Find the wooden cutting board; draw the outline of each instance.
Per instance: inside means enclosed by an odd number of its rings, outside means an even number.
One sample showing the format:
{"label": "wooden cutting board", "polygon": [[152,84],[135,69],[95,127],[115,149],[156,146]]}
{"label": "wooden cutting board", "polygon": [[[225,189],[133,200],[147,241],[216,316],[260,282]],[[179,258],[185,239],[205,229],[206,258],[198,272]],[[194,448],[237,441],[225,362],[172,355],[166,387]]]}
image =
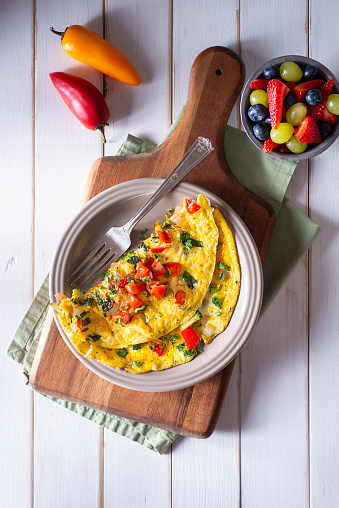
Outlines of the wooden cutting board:
{"label": "wooden cutting board", "polygon": [[[104,190],[121,182],[146,177],[166,177],[199,135],[210,139],[215,149],[185,180],[196,184],[216,194],[232,207],[241,217],[251,232],[263,263],[275,223],[275,213],[269,205],[243,187],[235,178],[228,168],[224,153],[224,134],[228,118],[242,88],[245,73],[243,64],[237,55],[229,49],[221,47],[211,47],[198,55],[191,70],[187,102],[182,119],[173,134],[161,145],[148,153],[124,157],[104,157],[96,161],[92,166],[85,190],[84,203]],[[125,389],[102,379],[85,367],[70,350],[60,335],[50,312],[44,327],[30,375],[31,386],[39,392],[79,403],[84,405],[185,435],[200,438],[207,438],[214,430],[229,382],[235,360],[213,377],[187,389],[163,393],[148,393]]]}

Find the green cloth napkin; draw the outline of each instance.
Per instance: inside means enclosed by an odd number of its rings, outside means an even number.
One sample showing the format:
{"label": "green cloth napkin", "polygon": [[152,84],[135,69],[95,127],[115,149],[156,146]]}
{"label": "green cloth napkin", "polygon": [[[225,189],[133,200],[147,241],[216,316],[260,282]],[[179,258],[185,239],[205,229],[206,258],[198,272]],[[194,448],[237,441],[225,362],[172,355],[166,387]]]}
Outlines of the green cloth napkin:
{"label": "green cloth napkin", "polygon": [[[262,314],[275,296],[288,276],[310,246],[319,231],[319,227],[306,216],[285,197],[285,192],[297,164],[296,162],[287,162],[275,159],[263,153],[254,146],[245,133],[227,126],[224,139],[226,157],[230,168],[236,177],[249,189],[269,202],[278,214],[270,245],[264,265],[264,296]],[[154,427],[116,416],[78,404],[47,396],[51,400],[108,429],[139,443],[160,454],[164,453],[178,435]],[[22,365],[26,383],[28,383],[29,375],[43,325],[49,307],[48,280],[47,276],[20,325],[8,350],[8,355]],[[129,134],[116,155],[128,155],[147,152],[156,146]],[[181,118],[181,113],[166,136],[171,134]]]}

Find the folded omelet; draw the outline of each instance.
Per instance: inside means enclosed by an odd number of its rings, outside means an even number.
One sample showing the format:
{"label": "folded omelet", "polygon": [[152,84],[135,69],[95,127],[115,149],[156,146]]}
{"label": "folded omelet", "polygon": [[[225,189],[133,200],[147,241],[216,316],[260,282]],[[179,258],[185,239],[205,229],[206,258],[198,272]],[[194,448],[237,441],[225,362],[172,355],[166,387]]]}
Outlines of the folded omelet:
{"label": "folded omelet", "polygon": [[184,200],[183,206],[167,212],[166,219],[155,224],[155,230],[147,240],[145,231],[139,249],[125,255],[106,272],[104,280],[95,287],[84,293],[74,289],[71,299],[59,294],[60,304],[53,304],[60,322],[68,338],[79,353],[88,358],[92,358],[107,365],[137,373],[166,369],[190,361],[217,335],[225,329],[231,317],[238,298],[240,287],[240,269],[234,237],[224,218],[217,208],[212,209],[206,197],[200,194],[196,201]]}

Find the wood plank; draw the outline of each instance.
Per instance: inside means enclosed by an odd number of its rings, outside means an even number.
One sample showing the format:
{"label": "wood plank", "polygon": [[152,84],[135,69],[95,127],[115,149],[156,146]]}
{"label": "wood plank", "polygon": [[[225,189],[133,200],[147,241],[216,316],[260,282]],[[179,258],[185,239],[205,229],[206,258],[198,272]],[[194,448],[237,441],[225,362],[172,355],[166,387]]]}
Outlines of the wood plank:
{"label": "wood plank", "polygon": [[[102,34],[102,2],[98,0],[89,2],[69,2],[62,0],[56,4],[37,0],[36,11],[36,44],[37,48],[36,73],[36,115],[35,220],[35,288],[37,289],[49,270],[56,246],[62,232],[79,207],[90,162],[102,154],[101,135],[84,128],[68,109],[51,83],[48,74],[55,71],[66,71],[87,79],[100,89],[102,88],[102,76],[99,72],[72,59],[63,51],[59,37],[48,31],[51,25],[59,31],[72,24],[83,24]],[[34,484],[35,505],[43,507],[77,506],[90,507],[98,505],[100,496],[100,428],[37,394],[35,403]]]}
{"label": "wood plank", "polygon": [[[32,1],[21,5],[21,15],[17,16],[18,2],[4,1],[2,5],[2,12],[0,18],[1,42],[1,67],[3,75],[0,85],[2,101],[1,108],[1,131],[0,142],[2,183],[0,204],[1,218],[1,243],[0,258],[1,280],[0,303],[2,309],[6,309],[2,321],[2,339],[0,359],[1,405],[0,432],[0,446],[2,459],[0,463],[0,506],[31,507],[32,426],[33,422],[32,395],[24,384],[20,366],[14,364],[6,355],[6,350],[30,303],[33,293],[32,270],[32,250],[31,246],[33,223],[32,167],[33,163],[32,138],[32,108],[33,86],[31,73],[34,60],[33,14]],[[20,296],[18,299],[18,288],[20,288]]]}
{"label": "wood plank", "polygon": [[[339,417],[339,389],[338,366],[339,351],[338,332],[339,325],[338,314],[338,290],[339,278],[337,269],[339,245],[337,229],[339,209],[338,194],[339,181],[338,176],[339,150],[338,139],[328,150],[311,161],[310,170],[310,206],[311,218],[321,226],[321,233],[312,247],[310,255],[310,309],[309,366],[310,400],[309,414],[310,424],[310,506],[329,508],[338,504],[339,496],[339,464],[338,460],[339,450],[338,425]],[[323,2],[316,0],[311,2],[310,18],[312,22],[310,34],[310,56],[328,67],[339,78],[339,65],[337,55],[337,30],[339,15],[339,6],[337,2],[327,2],[325,6]]]}
{"label": "wood plank", "polygon": [[[106,98],[111,115],[112,124],[107,130],[108,140],[105,147],[105,155],[114,155],[117,149],[128,133],[159,144],[170,126],[170,106],[169,102],[171,83],[169,58],[170,54],[169,18],[170,14],[167,2],[152,0],[143,3],[141,9],[139,1],[107,0],[105,23],[107,39],[116,47],[121,48],[134,63],[143,80],[142,84],[135,88],[105,79]],[[136,506],[144,501],[148,508],[171,507],[171,449],[162,457],[126,438],[104,429],[104,474],[103,481],[104,503],[106,508],[121,506]],[[126,478],[133,479],[133,488],[126,488]]]}
{"label": "wood plank", "polygon": [[[179,438],[173,445],[173,471],[172,486],[174,506],[217,507],[227,506],[231,507],[238,506],[241,495],[240,470],[239,456],[240,450],[239,431],[240,427],[239,402],[239,362],[236,361],[215,431],[205,442]],[[175,118],[186,101],[188,85],[188,75],[186,70],[197,54],[205,48],[216,45],[226,46],[238,53],[238,27],[239,0],[218,0],[211,2],[197,2],[190,0],[184,2],[174,0],[173,8],[173,118]],[[227,122],[234,127],[239,127],[239,118],[236,104]]]}
{"label": "wood plank", "polygon": [[[301,263],[297,268],[257,326],[241,354],[241,407],[242,419],[241,442],[241,471],[242,501],[245,506],[308,506],[308,486],[307,361],[307,266]],[[247,70],[248,76],[269,59],[286,54],[307,54],[307,2],[294,3],[288,0],[283,5],[253,2],[246,0],[241,3],[240,21],[241,51]],[[298,166],[287,193],[303,210],[307,210],[307,170],[306,163]],[[290,14],[293,10],[293,22]]]}

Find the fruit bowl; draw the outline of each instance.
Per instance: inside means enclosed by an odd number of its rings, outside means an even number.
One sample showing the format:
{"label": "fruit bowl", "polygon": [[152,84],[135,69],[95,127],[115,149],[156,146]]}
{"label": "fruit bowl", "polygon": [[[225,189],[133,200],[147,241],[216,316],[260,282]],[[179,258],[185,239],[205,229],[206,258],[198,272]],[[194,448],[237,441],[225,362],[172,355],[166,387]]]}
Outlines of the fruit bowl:
{"label": "fruit bowl", "polygon": [[[264,118],[265,113],[262,108],[256,108],[252,115],[253,121],[249,118],[248,113],[253,101],[253,95],[251,105],[250,96],[254,89],[250,85],[257,80],[253,86],[264,87],[269,83],[267,90],[272,105],[273,90],[273,80],[270,84],[270,79],[278,79],[284,84],[281,88],[286,95],[282,95],[286,101],[283,114],[289,114],[288,119],[293,118],[293,113],[305,115],[304,119],[298,124],[294,121],[292,127],[283,116],[280,123],[287,124],[282,126],[279,130],[284,128],[287,133],[283,133],[288,139],[272,149],[267,153],[272,157],[285,160],[298,161],[308,159],[318,155],[330,147],[339,135],[339,114],[334,115],[320,102],[325,100],[327,94],[326,83],[331,80],[335,81],[329,94],[339,94],[339,83],[331,71],[321,63],[309,58],[297,55],[288,55],[275,58],[267,62],[251,75],[242,91],[240,108],[242,124],[251,141],[261,150],[270,148],[271,141],[267,141],[264,148],[264,137],[274,138],[277,133],[277,129],[271,129],[270,121],[276,122],[277,118],[273,118],[276,112],[271,116],[272,107],[266,109],[268,117]],[[297,66],[286,66],[286,62],[292,62],[298,66],[302,73],[293,80],[289,78],[289,71],[298,73]],[[281,76],[274,75],[274,69],[270,75],[268,68],[276,68],[277,66],[287,77],[282,80]],[[308,142],[304,147],[300,141],[306,139],[315,139],[316,143]],[[315,109],[318,111],[323,108],[320,118],[315,119],[319,114],[314,114]],[[314,81],[313,88],[305,91],[309,83]],[[294,150],[305,150],[298,153],[288,150],[287,145]],[[317,94],[314,89],[324,90],[321,95]],[[258,101],[262,100],[260,94],[264,95],[261,90],[258,95]],[[279,91],[274,90],[279,103]],[[308,137],[310,129],[315,137]],[[310,104],[305,100],[308,92],[307,100],[314,104]],[[291,97],[290,106],[287,102]],[[318,138],[321,130],[322,137]],[[308,68],[305,76],[304,71]],[[300,127],[303,120],[304,124]]]}

